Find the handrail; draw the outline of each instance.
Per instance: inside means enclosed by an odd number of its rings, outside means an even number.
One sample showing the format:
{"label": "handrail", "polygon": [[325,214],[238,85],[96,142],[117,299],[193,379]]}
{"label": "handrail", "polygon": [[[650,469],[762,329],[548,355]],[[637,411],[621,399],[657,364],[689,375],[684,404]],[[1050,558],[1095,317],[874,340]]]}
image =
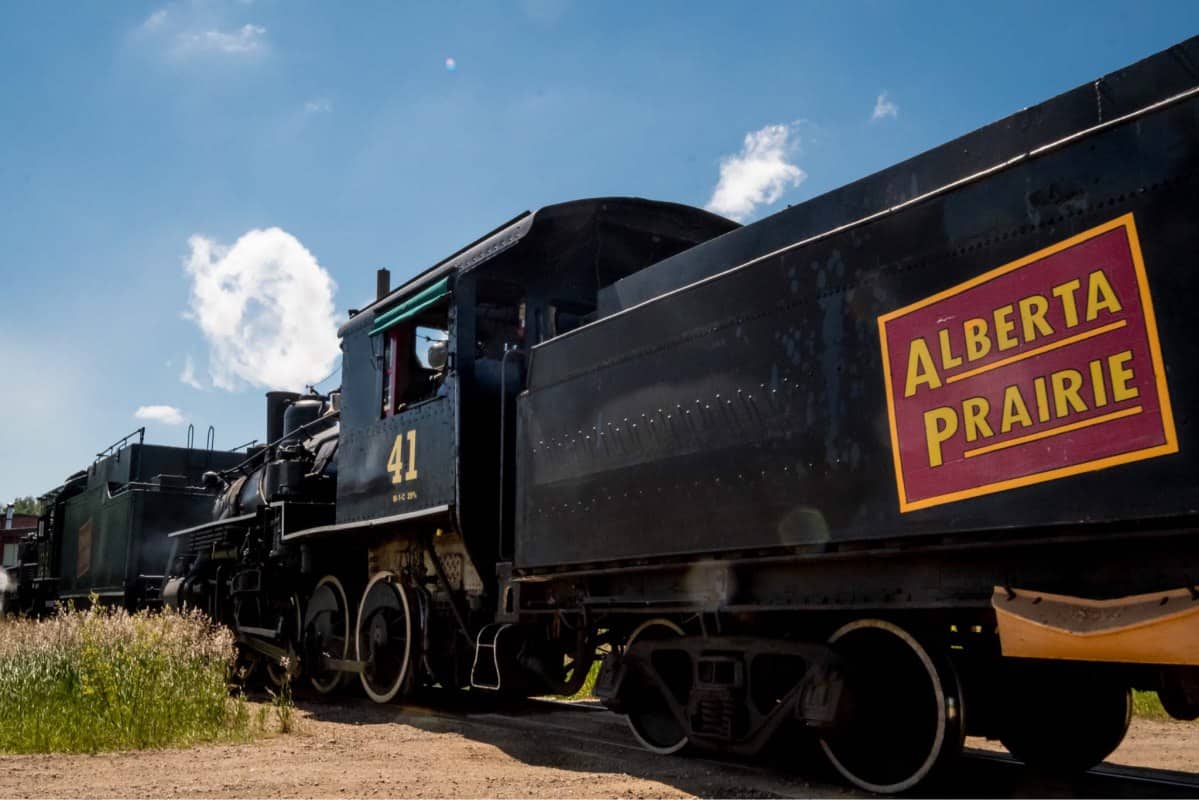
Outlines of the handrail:
{"label": "handrail", "polygon": [[509,347],[505,344],[505,350],[501,358],[500,375],[500,382],[501,396],[500,401],[499,492],[498,534],[497,547],[497,560],[504,560],[504,512],[505,498],[504,485],[506,452],[506,366],[509,355],[516,354],[523,358],[527,355],[525,351],[514,345]]}
{"label": "handrail", "polygon": [[143,426],[118,440],[108,447],[95,455],[97,460],[113,453],[117,448],[123,448],[128,441],[135,435],[139,437],[138,444],[144,443],[144,439],[145,427]]}

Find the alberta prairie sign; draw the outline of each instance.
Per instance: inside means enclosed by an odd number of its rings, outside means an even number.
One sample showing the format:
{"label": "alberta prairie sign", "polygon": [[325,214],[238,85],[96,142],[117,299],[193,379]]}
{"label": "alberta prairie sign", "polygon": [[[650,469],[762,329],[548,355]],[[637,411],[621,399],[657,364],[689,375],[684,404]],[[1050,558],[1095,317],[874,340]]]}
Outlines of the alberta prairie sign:
{"label": "alberta prairie sign", "polygon": [[1149,288],[1132,215],[1128,214],[879,318],[891,436],[900,507],[905,512],[1171,453],[1178,449]]}

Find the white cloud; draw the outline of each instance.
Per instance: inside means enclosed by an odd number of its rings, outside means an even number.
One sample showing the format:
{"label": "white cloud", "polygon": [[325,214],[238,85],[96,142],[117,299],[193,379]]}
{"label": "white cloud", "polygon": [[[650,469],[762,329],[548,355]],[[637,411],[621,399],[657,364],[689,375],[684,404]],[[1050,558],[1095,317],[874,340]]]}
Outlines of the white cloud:
{"label": "white cloud", "polygon": [[186,356],[183,370],[179,377],[180,381],[193,388],[202,391],[204,387],[196,377],[193,359],[190,354]]}
{"label": "white cloud", "polygon": [[320,98],[307,101],[304,105],[304,110],[308,113],[330,113],[332,110],[332,104],[326,99]]}
{"label": "white cloud", "polygon": [[209,372],[215,386],[232,391],[246,384],[271,389],[299,389],[328,375],[340,352],[333,306],[334,281],[297,238],[278,228],[248,231],[230,248],[198,235],[189,238],[191,253],[184,267],[192,281],[188,316],[198,324],[209,344]]}
{"label": "white cloud", "polygon": [[181,410],[175,407],[167,405],[150,405],[148,406],[141,406],[135,411],[134,415],[137,419],[169,425],[182,425],[188,420]]}
{"label": "white cloud", "polygon": [[797,138],[793,142],[794,126],[775,124],[747,133],[740,153],[721,158],[719,180],[705,209],[741,221],[747,217],[760,205],[768,205],[777,201],[787,188],[800,185],[807,177],[805,172],[787,159],[798,144]]}
{"label": "white cloud", "polygon": [[873,123],[886,118],[897,118],[899,111],[897,104],[889,98],[886,92],[882,92],[878,96],[870,118]]}
{"label": "white cloud", "polygon": [[168,15],[168,8],[162,8],[151,13],[143,22],[140,27],[140,31],[149,32],[158,29],[166,22]]}
{"label": "white cloud", "polygon": [[237,29],[229,31],[217,30],[210,30],[198,32],[185,32],[177,35],[174,50],[175,54],[180,56],[198,53],[220,53],[238,55],[249,55],[260,51],[266,47],[265,37],[266,29],[262,25],[246,24]]}

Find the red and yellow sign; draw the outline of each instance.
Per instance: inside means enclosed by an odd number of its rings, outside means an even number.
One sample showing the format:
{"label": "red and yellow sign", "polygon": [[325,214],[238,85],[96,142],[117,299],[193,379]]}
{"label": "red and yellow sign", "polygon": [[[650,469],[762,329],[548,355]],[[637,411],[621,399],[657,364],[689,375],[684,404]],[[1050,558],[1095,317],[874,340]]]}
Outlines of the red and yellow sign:
{"label": "red and yellow sign", "polygon": [[905,512],[1175,452],[1178,448],[1148,284],[1133,217],[1131,213],[879,318],[893,453],[901,511]]}

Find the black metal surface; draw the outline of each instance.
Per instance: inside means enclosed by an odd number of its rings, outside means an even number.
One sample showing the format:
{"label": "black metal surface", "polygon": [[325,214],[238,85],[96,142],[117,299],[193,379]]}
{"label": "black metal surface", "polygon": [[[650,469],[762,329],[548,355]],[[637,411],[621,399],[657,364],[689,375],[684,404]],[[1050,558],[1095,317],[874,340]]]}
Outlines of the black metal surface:
{"label": "black metal surface", "polygon": [[[516,218],[352,318],[342,327],[343,363],[342,449],[339,455],[338,523],[383,517],[444,504],[454,505],[457,522],[481,571],[490,581],[497,548],[510,550],[513,511],[512,444],[515,437],[515,395],[523,388],[526,370],[513,357],[504,362],[505,349],[525,348],[557,331],[556,311],[566,308],[580,316],[594,311],[598,287],[737,226],[700,209],[630,198],[603,198],[554,205]],[[377,362],[383,351],[380,337],[368,335],[378,317],[432,280],[450,277],[449,344],[451,368],[444,385],[448,396],[397,415],[417,414],[418,426],[432,407],[447,409],[432,431],[418,430],[419,485],[393,492],[386,465],[398,424],[379,419],[383,372]],[[417,499],[394,502],[391,497],[416,490]],[[496,475],[501,459],[506,459],[502,479]],[[509,445],[501,449],[501,432]]]}
{"label": "black metal surface", "polygon": [[[1191,98],[1106,129],[891,215],[650,302],[538,347],[532,354],[530,389],[520,406],[517,568],[958,532],[1096,523],[1194,513],[1199,506],[1199,444],[1189,416],[1199,377],[1192,368],[1196,196],[1199,189],[1199,100]],[[888,431],[877,317],[1131,211],[1138,225],[1176,417],[1181,453],[900,515]],[[1121,97],[1156,99],[1183,86],[1191,42],[1120,79]],[[1077,109],[1077,91],[1028,112],[1032,119],[1066,119],[1053,132],[1094,121]],[[803,204],[757,224],[773,229],[793,223],[792,240],[807,236]],[[956,166],[935,161],[960,157],[941,148],[923,162],[935,175],[956,175]],[[846,208],[864,207],[856,184],[837,193]],[[1174,77],[1152,85],[1136,84],[1167,72]]]}
{"label": "black metal surface", "polygon": [[946,544],[920,537],[908,542],[824,552],[801,549],[791,554],[750,555],[700,560],[680,557],[674,562],[624,563],[587,571],[565,571],[560,575],[543,575],[521,586],[520,601],[523,613],[552,612],[565,605],[602,611],[647,614],[710,610],[728,614],[797,611],[839,613],[887,609],[900,613],[956,609],[990,615],[991,594],[996,586],[1036,587],[1045,591],[1097,598],[1116,597],[1188,584],[1199,560],[1199,539],[1190,528],[1122,534],[1109,530],[1093,531],[1091,536],[1031,536],[1023,540],[1008,536]]}
{"label": "black metal surface", "polygon": [[[455,503],[455,476],[454,399],[446,397],[420,403],[392,417],[378,420],[357,431],[343,426],[339,448],[337,499],[337,522],[342,523],[379,517],[386,517]],[[402,469],[397,476],[390,470],[389,463],[394,447],[401,448]],[[412,453],[416,458],[410,463]]]}
{"label": "black metal surface", "polygon": [[59,597],[85,597],[94,592],[109,600],[135,606],[155,599],[172,550],[167,533],[211,519],[214,496],[200,485],[202,474],[207,470],[228,468],[242,458],[238,453],[128,443],[96,462],[70,489],[53,496],[45,520],[44,546],[54,552],[44,565],[42,578],[54,578]]}

